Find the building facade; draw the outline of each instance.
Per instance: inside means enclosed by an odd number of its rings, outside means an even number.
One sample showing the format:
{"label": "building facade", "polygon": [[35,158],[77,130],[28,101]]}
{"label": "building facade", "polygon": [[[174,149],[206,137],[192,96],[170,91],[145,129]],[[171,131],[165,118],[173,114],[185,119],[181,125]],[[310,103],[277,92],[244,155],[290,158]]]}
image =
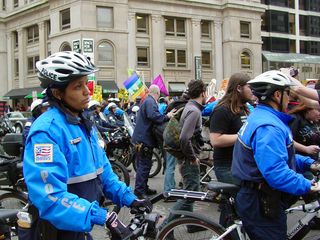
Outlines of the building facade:
{"label": "building facade", "polygon": [[39,87],[39,81],[36,75],[35,62],[57,51],[75,50],[88,55],[101,70],[95,74],[96,80],[102,84],[109,81],[114,81],[119,88],[123,87],[122,82],[128,78],[128,69],[134,69],[139,71],[147,83],[161,73],[170,91],[180,92],[180,86],[184,86],[192,79],[201,79],[207,82],[214,78],[218,82],[236,72],[245,72],[253,76],[261,73],[261,16],[266,7],[257,0],[200,0],[196,1],[178,0],[94,0],[0,0],[0,80],[0,96],[4,96],[8,91],[17,89]]}
{"label": "building facade", "polygon": [[[294,65],[300,69],[300,79],[315,78],[320,79],[320,0],[261,0],[261,3],[266,6],[266,11],[262,16],[262,24],[261,28],[262,32],[263,50],[263,54],[264,58],[263,65],[264,70],[269,69],[276,69],[289,66]],[[270,52],[279,53],[278,55],[270,54]]]}

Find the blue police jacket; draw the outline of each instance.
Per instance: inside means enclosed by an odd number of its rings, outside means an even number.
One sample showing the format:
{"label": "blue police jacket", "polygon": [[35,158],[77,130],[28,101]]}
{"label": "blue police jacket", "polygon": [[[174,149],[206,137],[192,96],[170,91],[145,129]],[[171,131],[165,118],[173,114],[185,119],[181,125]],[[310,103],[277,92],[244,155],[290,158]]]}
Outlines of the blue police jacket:
{"label": "blue police jacket", "polygon": [[291,132],[287,122],[292,121],[292,117],[284,113],[278,111],[266,105],[258,105],[256,109],[249,116],[246,123],[243,125],[238,134],[238,139],[235,144],[234,148],[232,164],[232,172],[233,176],[243,181],[262,182],[264,179],[272,188],[295,195],[299,195],[307,193],[311,187],[311,182],[303,177],[302,173],[309,169],[314,160],[309,157],[305,157],[294,153],[293,140]]}
{"label": "blue police jacket", "polygon": [[165,103],[159,103],[158,105],[158,109],[161,114],[165,114],[165,112],[167,108],[167,104]]}
{"label": "blue police jacket", "polygon": [[[90,127],[78,118],[71,116],[54,106],[35,120],[31,128],[26,142],[26,146],[24,154],[24,176],[28,189],[30,201],[37,207],[41,218],[50,221],[57,229],[81,232],[86,232],[91,230],[94,224],[104,225],[106,218],[107,210],[100,208],[97,199],[89,199],[96,195],[98,189],[104,193],[107,197],[120,206],[130,206],[136,197],[132,192],[130,188],[120,181],[115,173],[113,173],[110,163],[103,150],[98,144],[97,134],[94,128]],[[91,181],[98,182],[100,186],[87,187]],[[86,196],[85,199],[78,196]],[[72,193],[68,190],[73,189]]]}
{"label": "blue police jacket", "polygon": [[[115,113],[116,116],[121,117],[123,116],[124,112],[124,110],[120,109],[122,108],[117,107]],[[103,112],[105,115],[108,115],[110,112],[106,107]]]}
{"label": "blue police jacket", "polygon": [[153,124],[160,124],[164,122],[169,120],[169,118],[165,115],[163,115],[159,112],[157,103],[153,97],[149,95],[143,102],[140,106],[140,108],[137,114],[136,123],[132,138],[132,142],[136,144],[137,143],[143,143],[147,146],[151,147],[155,147],[156,145],[156,140],[154,136],[153,137],[152,128]]}

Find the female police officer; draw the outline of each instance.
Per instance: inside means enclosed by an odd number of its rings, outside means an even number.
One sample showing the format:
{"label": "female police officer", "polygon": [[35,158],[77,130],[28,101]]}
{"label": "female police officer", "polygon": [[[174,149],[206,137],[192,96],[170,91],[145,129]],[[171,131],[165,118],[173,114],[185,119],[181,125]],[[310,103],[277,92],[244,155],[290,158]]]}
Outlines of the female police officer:
{"label": "female police officer", "polygon": [[[146,200],[137,200],[131,189],[121,182],[113,172],[105,154],[98,144],[97,134],[86,116],[84,109],[88,107],[90,98],[87,86],[87,75],[97,71],[96,67],[83,55],[72,52],[59,52],[37,63],[38,75],[42,87],[47,89],[47,94],[51,107],[48,111],[43,114],[34,122],[27,138],[24,159],[24,174],[29,193],[30,202],[38,209],[41,223],[46,222],[45,227],[41,227],[41,239],[58,239],[78,240],[87,239],[93,239],[86,232],[90,231],[95,223],[101,225],[105,223],[113,233],[120,233],[119,240],[126,231],[121,224],[110,224],[118,221],[115,213],[109,213],[97,205],[102,193],[120,206],[127,206],[144,207],[151,212],[152,205]],[[42,229],[51,229],[49,233],[47,231]]]}

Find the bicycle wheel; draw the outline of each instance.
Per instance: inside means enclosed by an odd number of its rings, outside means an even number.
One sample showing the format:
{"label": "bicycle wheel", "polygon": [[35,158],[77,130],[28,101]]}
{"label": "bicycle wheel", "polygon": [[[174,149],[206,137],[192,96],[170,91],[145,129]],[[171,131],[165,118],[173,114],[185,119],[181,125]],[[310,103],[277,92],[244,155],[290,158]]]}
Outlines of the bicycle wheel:
{"label": "bicycle wheel", "polygon": [[8,193],[1,194],[0,197],[0,207],[6,209],[20,209],[24,208],[27,204],[28,202],[27,195],[17,192],[6,192]]}
{"label": "bicycle wheel", "polygon": [[[154,148],[153,152],[152,161],[152,167],[149,174],[149,178],[151,178],[155,176],[161,171],[162,165],[162,160],[159,153]],[[135,157],[132,159],[134,170],[137,171],[136,160],[135,162]]]}
{"label": "bicycle wheel", "polygon": [[130,184],[130,178],[129,173],[125,166],[121,163],[116,161],[111,161],[111,165],[114,173],[116,173],[120,180],[126,184],[128,187]]}
{"label": "bicycle wheel", "polygon": [[[190,240],[195,239],[200,239],[202,240],[218,238],[219,236],[223,234],[224,230],[221,226],[211,220],[204,217],[182,217],[177,219],[170,222],[162,228],[158,235],[158,240],[168,240],[172,239],[179,240],[184,240],[186,239]],[[222,240],[231,240],[231,237],[226,237]]]}

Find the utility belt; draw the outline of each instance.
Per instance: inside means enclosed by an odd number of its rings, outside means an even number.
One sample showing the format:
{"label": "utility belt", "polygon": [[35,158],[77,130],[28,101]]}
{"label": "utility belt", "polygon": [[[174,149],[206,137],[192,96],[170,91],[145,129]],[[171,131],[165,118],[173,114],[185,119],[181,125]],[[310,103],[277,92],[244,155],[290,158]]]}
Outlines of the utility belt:
{"label": "utility belt", "polygon": [[150,158],[151,160],[153,153],[153,147],[148,146],[143,143],[137,143],[135,144],[134,145],[135,151],[139,154],[144,158]]}
{"label": "utility belt", "polygon": [[241,181],[240,185],[243,187],[249,188],[257,191],[258,192],[259,204],[261,212],[265,217],[270,218],[274,218],[278,217],[279,214],[282,207],[281,205],[284,204],[285,207],[288,207],[295,203],[298,199],[298,197],[288,194],[272,188],[264,181],[259,183],[250,181]]}
{"label": "utility belt", "polygon": [[[74,240],[79,239],[79,235],[82,235],[81,239],[92,240],[92,239],[89,233],[74,233],[74,235],[69,235],[73,233],[72,232],[64,231],[60,231],[56,228],[49,222],[40,218],[38,209],[34,205],[30,204],[28,208],[28,213],[30,217],[31,221],[29,224],[24,224],[18,220],[18,232],[19,240],[55,240],[64,239],[68,238],[68,240]],[[64,232],[68,233],[67,237],[64,236]]]}

